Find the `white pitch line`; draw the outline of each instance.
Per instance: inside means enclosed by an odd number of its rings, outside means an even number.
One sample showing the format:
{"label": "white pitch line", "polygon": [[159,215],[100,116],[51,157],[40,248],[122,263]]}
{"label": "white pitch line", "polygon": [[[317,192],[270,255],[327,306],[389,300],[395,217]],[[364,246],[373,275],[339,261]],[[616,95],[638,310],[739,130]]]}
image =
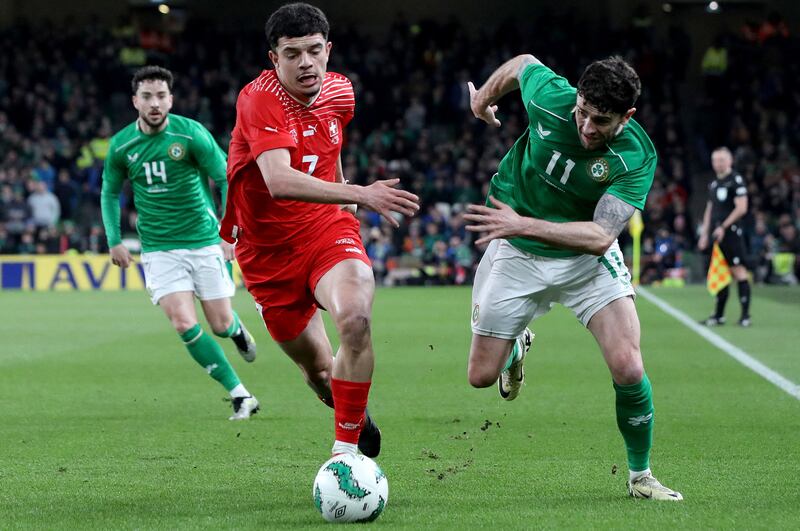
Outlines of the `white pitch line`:
{"label": "white pitch line", "polygon": [[672,316],[715,346],[746,367],[795,398],[800,400],[800,385],[796,384],[770,368],[710,330],[706,327],[697,323],[687,315],[669,304],[646,289],[639,286],[637,292],[668,314]]}

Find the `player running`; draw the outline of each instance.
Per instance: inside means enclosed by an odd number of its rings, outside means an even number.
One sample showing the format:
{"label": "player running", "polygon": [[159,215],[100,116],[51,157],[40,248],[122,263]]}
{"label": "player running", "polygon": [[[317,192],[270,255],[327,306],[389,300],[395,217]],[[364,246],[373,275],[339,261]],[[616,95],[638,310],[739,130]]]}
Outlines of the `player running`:
{"label": "player running", "polygon": [[[733,157],[728,147],[719,147],[712,152],[712,165],[716,178],[709,186],[709,196],[703,218],[698,247],[702,251],[707,249],[709,242],[709,231],[714,242],[718,243],[723,255],[730,266],[731,272],[737,283],[741,312],[738,324],[743,327],[749,327],[751,323],[749,309],[751,292],[745,258],[746,252],[741,222],[748,209],[747,189],[743,177],[733,171]],[[730,289],[728,285],[717,293],[715,312],[702,322],[708,326],[716,326],[725,324],[724,312]]]}
{"label": "player running", "polygon": [[557,303],[568,306],[596,338],[611,373],[616,396],[616,421],[626,444],[629,468],[628,490],[631,497],[681,501],[681,494],[661,485],[650,473],[649,461],[653,429],[653,407],[650,382],[645,374],[639,345],[640,328],[629,274],[616,239],[636,209],[642,209],[653,179],[657,158],[653,145],[641,126],[632,119],[641,84],[635,71],[618,56],[589,64],[579,80],[577,90],[531,55],[521,55],[507,62],[494,72],[478,91],[470,82],[471,108],[476,117],[498,128],[496,101],[509,91],[520,89],[530,125],[501,162],[489,190],[488,206],[469,206],[468,229],[482,234],[477,243],[490,243],[478,267],[473,290],[472,337],[467,378],[474,387],[487,387],[498,381],[501,396],[508,401],[517,397],[524,379],[523,361],[534,335],[525,327]]}
{"label": "player running", "polygon": [[242,357],[251,363],[256,357],[256,344],[230,304],[235,288],[224,261],[233,259],[233,247],[218,237],[218,222],[208,184],[209,175],[221,191],[223,205],[226,197],[227,183],[225,176],[226,157],[209,132],[196,121],[169,113],[173,102],[171,72],[161,67],[147,66],[138,70],[132,79],[133,103],[139,114],[139,118],[112,137],[102,177],[102,215],[113,264],[126,269],[134,260],[121,240],[119,195],[124,179],[130,179],[138,214],[137,227],[141,240],[145,282],[153,303],[160,306],[181,338],[193,359],[230,393],[234,411],[229,420],[247,419],[259,410],[259,403],[242,384],[218,343],[204,332],[197,319],[194,297],[199,298],[209,326],[217,336],[232,339]]}
{"label": "player running", "polygon": [[[270,335],[299,367],[307,383],[325,404],[334,408],[335,434],[333,453],[355,453],[357,449],[371,458],[380,452],[380,432],[365,410],[375,361],[370,330],[375,277],[361,239],[358,220],[343,205],[359,205],[376,211],[397,227],[393,212],[412,217],[419,208],[416,195],[394,188],[399,180],[379,181],[369,186],[344,185],[340,153],[344,140],[344,128],[354,115],[354,94],[350,81],[343,75],[326,71],[332,43],[328,41],[329,23],[321,10],[306,3],[284,5],[271,15],[265,28],[273,70],[266,70],[241,90],[237,102],[237,118],[230,145],[228,166],[229,196],[220,234],[230,242],[236,241],[236,253],[247,287],[260,309]],[[335,362],[321,316],[321,308],[329,311],[341,339]]]}

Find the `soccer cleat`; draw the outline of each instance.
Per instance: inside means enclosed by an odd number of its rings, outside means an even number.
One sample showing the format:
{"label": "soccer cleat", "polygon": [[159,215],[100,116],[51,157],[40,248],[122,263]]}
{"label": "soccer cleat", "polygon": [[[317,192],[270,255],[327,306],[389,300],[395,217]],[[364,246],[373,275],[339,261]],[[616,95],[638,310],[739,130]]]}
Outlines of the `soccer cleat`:
{"label": "soccer cleat", "polygon": [[741,317],[737,324],[741,327],[747,328],[751,326],[751,320],[749,316],[745,317]]}
{"label": "soccer cleat", "polygon": [[634,498],[673,501],[679,501],[683,500],[681,493],[672,490],[664,486],[655,478],[649,472],[647,474],[627,483],[629,495]]}
{"label": "soccer cleat", "polygon": [[530,349],[535,335],[530,329],[526,328],[523,332],[516,340],[520,355],[510,366],[507,370],[502,371],[498,383],[498,389],[501,397],[505,400],[509,401],[513,400],[518,396],[524,381],[524,369],[523,365],[525,356]]}
{"label": "soccer cleat", "polygon": [[700,322],[708,327],[721,326],[726,323],[725,317],[717,316],[712,315],[706,319]]}
{"label": "soccer cleat", "polygon": [[239,353],[246,362],[253,362],[256,357],[256,343],[253,337],[245,327],[243,323],[240,322],[240,333],[232,337]]}
{"label": "soccer cleat", "polygon": [[245,420],[249,418],[260,410],[260,406],[257,400],[254,396],[249,396],[245,397],[238,397],[232,398],[232,403],[234,411],[233,415],[229,417],[229,420]]}
{"label": "soccer cleat", "polygon": [[362,454],[370,458],[374,458],[379,455],[381,448],[381,432],[367,411],[365,411],[365,417],[364,424],[361,431],[358,442],[358,447]]}

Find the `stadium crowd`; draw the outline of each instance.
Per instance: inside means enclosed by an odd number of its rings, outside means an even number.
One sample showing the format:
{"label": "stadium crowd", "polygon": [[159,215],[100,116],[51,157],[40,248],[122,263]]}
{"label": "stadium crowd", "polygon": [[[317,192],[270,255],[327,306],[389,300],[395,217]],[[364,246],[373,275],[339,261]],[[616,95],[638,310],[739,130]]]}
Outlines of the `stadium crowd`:
{"label": "stadium crowd", "polygon": [[[699,209],[690,206],[704,205],[710,152],[717,145],[729,145],[750,188],[751,210],[746,223],[751,253],[758,263],[756,281],[795,281],[800,265],[800,174],[796,154],[800,145],[800,89],[792,80],[800,76],[795,58],[798,44],[778,16],[719,37],[703,56],[702,66],[686,64],[693,45],[685,31],[675,25],[660,36],[644,18],[633,18],[629,28],[598,41],[576,18],[545,13],[535,25],[549,31],[522,32],[512,21],[480,33],[468,32],[456,20],[411,22],[400,15],[379,39],[368,39],[355,28],[335,25],[330,69],[350,76],[357,96],[356,118],[348,128],[343,158],[345,177],[358,184],[395,176],[422,198],[422,213],[395,230],[370,212],[360,211],[364,241],[382,283],[469,283],[480,253],[462,220],[465,204],[483,201],[497,163],[526,126],[521,100],[509,96],[501,102],[501,128],[489,129],[471,116],[466,81],[481,83],[496,66],[518,53],[531,52],[574,83],[589,60],[616,52],[630,60],[643,80],[643,92],[636,115],[655,143],[661,159],[644,214],[643,282],[685,276],[684,255],[695,248]],[[109,28],[98,23],[15,25],[0,31],[0,135],[0,253],[108,252],[98,210],[102,169],[112,132],[134,119],[129,84],[132,71],[143,64],[162,64],[176,73],[174,112],[197,119],[214,133],[223,148],[233,127],[235,101],[240,88],[265,67],[266,55],[263,33],[226,33],[195,20],[172,32],[126,21]],[[135,234],[136,213],[129,193],[122,196],[123,233]],[[692,68],[702,69],[703,91],[685,90]]]}

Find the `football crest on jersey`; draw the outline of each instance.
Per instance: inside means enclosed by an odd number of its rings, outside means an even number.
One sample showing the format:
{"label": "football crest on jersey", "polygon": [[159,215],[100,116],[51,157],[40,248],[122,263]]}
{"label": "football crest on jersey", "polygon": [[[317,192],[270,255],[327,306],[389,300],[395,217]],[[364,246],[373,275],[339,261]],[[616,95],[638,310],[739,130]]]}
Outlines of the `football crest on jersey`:
{"label": "football crest on jersey", "polygon": [[608,179],[610,168],[608,162],[602,158],[597,158],[589,161],[587,165],[587,172],[594,181],[599,182],[603,182]]}
{"label": "football crest on jersey", "polygon": [[331,119],[328,126],[330,138],[333,144],[338,144],[340,136],[339,135],[338,121],[335,119]]}
{"label": "football crest on jersey", "polygon": [[186,151],[184,145],[178,142],[175,142],[169,146],[168,150],[168,154],[170,158],[176,161],[181,160],[185,155]]}

